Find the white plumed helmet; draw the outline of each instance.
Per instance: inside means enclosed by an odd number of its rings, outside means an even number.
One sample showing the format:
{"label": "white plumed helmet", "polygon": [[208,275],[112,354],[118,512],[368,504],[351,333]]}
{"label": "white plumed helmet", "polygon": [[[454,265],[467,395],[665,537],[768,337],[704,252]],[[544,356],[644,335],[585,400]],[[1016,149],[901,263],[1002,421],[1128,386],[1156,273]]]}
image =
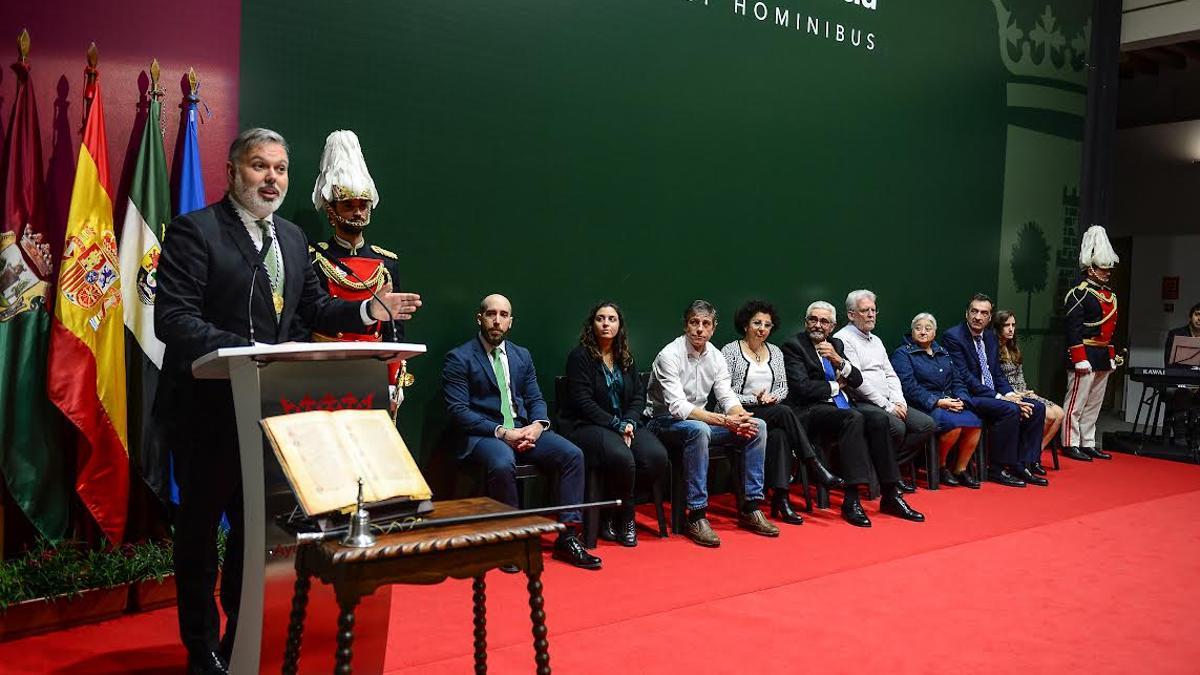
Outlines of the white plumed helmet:
{"label": "white plumed helmet", "polygon": [[1104,228],[1098,225],[1093,225],[1083,234],[1079,259],[1080,268],[1084,269],[1094,266],[1100,268],[1112,268],[1119,262],[1119,258],[1111,245]]}
{"label": "white plumed helmet", "polygon": [[379,203],[379,196],[365,162],[358,138],[354,132],[346,130],[336,130],[327,137],[320,163],[320,170],[314,186],[312,198],[314,206],[318,212],[324,212],[327,205],[332,202],[350,199],[369,199],[373,208]]}

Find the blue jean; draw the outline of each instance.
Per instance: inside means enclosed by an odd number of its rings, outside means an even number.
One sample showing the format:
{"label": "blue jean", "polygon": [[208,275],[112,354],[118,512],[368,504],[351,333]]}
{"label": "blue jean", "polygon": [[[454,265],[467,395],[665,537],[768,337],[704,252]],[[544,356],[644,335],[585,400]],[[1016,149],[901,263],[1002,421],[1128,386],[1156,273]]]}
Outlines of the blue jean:
{"label": "blue jean", "polygon": [[754,418],[758,426],[758,433],[752,440],[742,437],[721,426],[715,426],[695,420],[680,420],[670,417],[659,417],[651,420],[649,427],[670,447],[681,447],[686,477],[686,493],[687,507],[692,510],[706,508],[708,503],[707,474],[709,463],[709,448],[713,445],[732,448],[742,453],[744,472],[744,495],[747,500],[761,501],[764,496],[764,468],[767,431],[765,420]]}

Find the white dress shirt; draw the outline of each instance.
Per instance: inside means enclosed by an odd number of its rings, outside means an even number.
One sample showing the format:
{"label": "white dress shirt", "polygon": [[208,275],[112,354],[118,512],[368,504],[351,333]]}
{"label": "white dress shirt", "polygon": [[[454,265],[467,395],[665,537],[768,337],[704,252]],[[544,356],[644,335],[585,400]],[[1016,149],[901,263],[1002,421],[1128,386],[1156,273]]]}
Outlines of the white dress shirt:
{"label": "white dress shirt", "polygon": [[[284,269],[281,249],[278,243],[278,239],[273,220],[273,213],[269,214],[263,218],[257,218],[248,210],[238,202],[234,196],[230,194],[230,201],[235,211],[249,235],[256,250],[260,252],[264,244],[262,232],[257,223],[258,219],[266,222],[272,238],[276,243],[268,254],[274,256],[280,270]],[[364,300],[360,306],[360,317],[366,326],[377,322],[370,316],[369,307],[370,300]]]}
{"label": "white dress shirt", "polygon": [[710,392],[714,393],[723,412],[727,413],[741,404],[731,388],[728,364],[719,350],[706,342],[704,352],[694,350],[686,336],[680,336],[664,347],[655,358],[647,393],[647,414],[656,417],[669,415],[680,420],[687,419],[696,408],[703,409],[706,405]]}
{"label": "white dress shirt", "polygon": [[861,371],[863,378],[862,386],[852,388],[847,387],[846,391],[854,400],[872,403],[890,413],[895,408],[895,404],[905,402],[902,385],[894,370],[886,347],[881,339],[876,335],[863,332],[851,323],[835,333],[835,337],[842,340],[846,357]]}

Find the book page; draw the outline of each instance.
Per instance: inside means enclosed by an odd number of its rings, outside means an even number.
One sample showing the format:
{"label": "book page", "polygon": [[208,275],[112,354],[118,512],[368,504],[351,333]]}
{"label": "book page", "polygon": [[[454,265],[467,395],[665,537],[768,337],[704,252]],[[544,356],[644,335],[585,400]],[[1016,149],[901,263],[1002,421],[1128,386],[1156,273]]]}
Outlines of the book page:
{"label": "book page", "polygon": [[349,450],[365,481],[364,501],[375,502],[398,497],[414,499],[431,499],[431,491],[421,473],[387,411],[383,410],[355,410],[345,409],[332,414],[341,434],[348,440]]}
{"label": "book page", "polygon": [[332,414],[325,410],[279,416],[264,419],[262,423],[277,457],[305,513],[310,516],[343,508],[356,503],[359,472],[342,432],[334,422]]}

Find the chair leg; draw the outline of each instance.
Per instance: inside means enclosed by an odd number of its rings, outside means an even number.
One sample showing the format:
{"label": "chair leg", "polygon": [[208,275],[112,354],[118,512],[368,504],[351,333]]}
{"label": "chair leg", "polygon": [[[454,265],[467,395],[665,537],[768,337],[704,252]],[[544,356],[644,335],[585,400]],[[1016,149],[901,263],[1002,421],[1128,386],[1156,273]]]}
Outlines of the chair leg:
{"label": "chair leg", "polygon": [[673,533],[678,534],[683,532],[685,513],[685,478],[682,474],[682,457],[679,462],[672,461],[670,495],[671,493],[671,526]]}
{"label": "chair leg", "polygon": [[669,472],[667,472],[656,481],[652,487],[652,497],[656,513],[658,526],[659,536],[665,538],[669,536],[668,526],[664,510],[663,482],[669,480]]}
{"label": "chair leg", "polygon": [[1050,443],[1050,447],[1052,458],[1052,466],[1056,471],[1060,469],[1059,454],[1059,447],[1061,446],[1061,442],[1060,438],[1056,436]]}
{"label": "chair leg", "polygon": [[811,513],[813,509],[813,502],[811,494],[807,468],[801,460],[798,467],[798,472],[804,495],[805,505],[804,509],[806,513]]}
{"label": "chair leg", "polygon": [[823,485],[818,485],[816,491],[816,506],[819,508],[826,509],[830,508],[830,499],[829,490]]}
{"label": "chair leg", "polygon": [[938,490],[940,483],[940,470],[936,435],[931,435],[927,447],[927,490]]}
{"label": "chair leg", "polygon": [[[591,549],[596,547],[598,538],[599,523],[601,516],[597,509],[588,509],[583,512],[584,547]],[[587,468],[585,472],[585,502],[596,501],[601,493],[601,482],[600,471],[595,468]]]}

